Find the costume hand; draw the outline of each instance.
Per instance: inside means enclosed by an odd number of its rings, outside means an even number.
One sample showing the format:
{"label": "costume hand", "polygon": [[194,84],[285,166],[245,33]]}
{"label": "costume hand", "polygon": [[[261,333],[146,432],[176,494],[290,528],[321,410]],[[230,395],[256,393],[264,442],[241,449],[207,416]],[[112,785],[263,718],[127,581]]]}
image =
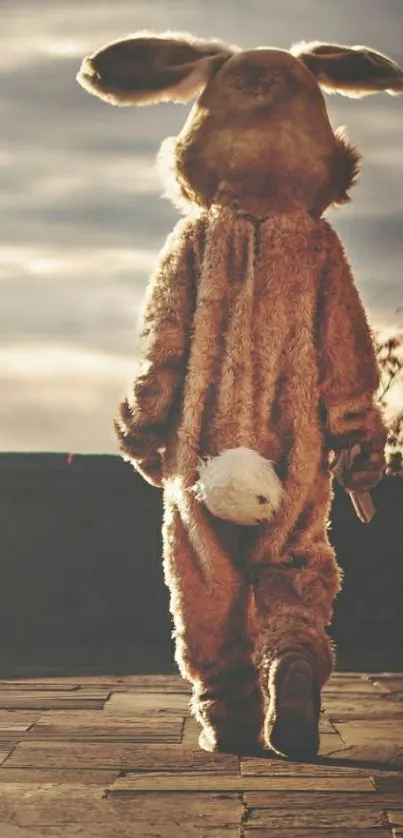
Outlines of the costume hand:
{"label": "costume hand", "polygon": [[383,448],[375,448],[369,443],[365,443],[361,445],[356,445],[349,449],[342,450],[336,457],[330,467],[335,476],[339,482],[346,490],[356,492],[366,492],[373,488],[379,481],[383,474],[386,463],[385,456]]}
{"label": "costume hand", "polygon": [[136,469],[150,485],[161,488],[163,485],[162,462],[161,457],[158,455],[154,458],[133,461],[133,464]]}

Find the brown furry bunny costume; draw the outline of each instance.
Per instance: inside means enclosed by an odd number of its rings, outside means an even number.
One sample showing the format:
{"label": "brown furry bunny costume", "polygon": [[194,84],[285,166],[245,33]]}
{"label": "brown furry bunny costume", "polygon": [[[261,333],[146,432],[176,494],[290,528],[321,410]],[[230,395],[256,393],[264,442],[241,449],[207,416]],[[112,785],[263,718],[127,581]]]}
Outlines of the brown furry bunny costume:
{"label": "brown furry bunny costume", "polygon": [[142,362],[130,396],[122,403],[116,425],[121,449],[149,482],[164,489],[164,565],[175,627],[176,657],[181,673],[193,686],[192,709],[201,726],[200,747],[245,752],[260,746],[294,758],[309,758],[317,752],[320,691],[332,671],[333,649],[326,632],[341,576],[327,534],[331,490],[330,455],[360,444],[344,482],[348,489],[366,491],[378,481],[384,466],[385,428],[374,399],[379,381],[371,333],[341,242],[322,216],[327,207],[345,203],[358,173],[359,155],[340,131],[332,132],[321,88],[357,97],[383,90],[390,93],[403,91],[403,73],[391,59],[365,48],[301,42],[288,51],[263,48],[247,51],[177,33],[141,33],[107,46],[84,61],[77,80],[90,92],[117,106],[197,99],[179,136],[162,144],[181,200],[187,204],[187,215],[169,237],[149,286],[142,325]]}

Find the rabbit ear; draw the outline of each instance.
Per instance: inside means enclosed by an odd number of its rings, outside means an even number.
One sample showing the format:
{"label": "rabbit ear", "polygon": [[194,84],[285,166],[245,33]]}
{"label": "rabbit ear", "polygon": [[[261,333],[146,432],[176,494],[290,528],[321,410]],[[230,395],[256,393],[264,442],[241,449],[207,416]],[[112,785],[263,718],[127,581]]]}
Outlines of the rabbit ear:
{"label": "rabbit ear", "polygon": [[205,85],[214,71],[233,54],[234,50],[215,40],[201,40],[185,34],[170,32],[158,35],[147,32],[140,32],[126,39],[113,42],[85,59],[77,76],[77,81],[89,92],[115,105],[145,105],[163,101],[185,102],[196,95]]}
{"label": "rabbit ear", "polygon": [[363,46],[355,46],[351,47],[314,42],[309,43],[301,42],[292,46],[290,52],[304,63],[316,79],[321,88],[330,93],[336,92],[352,98],[359,98],[363,96],[383,91],[393,95],[403,91],[403,72],[399,65],[385,55]]}

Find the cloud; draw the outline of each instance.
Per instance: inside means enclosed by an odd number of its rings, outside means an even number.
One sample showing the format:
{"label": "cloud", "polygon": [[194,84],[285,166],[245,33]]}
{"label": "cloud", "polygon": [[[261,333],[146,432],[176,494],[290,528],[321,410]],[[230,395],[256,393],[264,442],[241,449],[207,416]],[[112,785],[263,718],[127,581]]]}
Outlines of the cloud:
{"label": "cloud", "polygon": [[77,350],[112,351],[128,357],[133,350],[138,329],[138,314],[148,277],[155,265],[155,251],[146,249],[118,250],[94,250],[90,248],[70,253],[56,249],[26,247],[0,248],[0,285],[3,304],[0,309],[0,332],[4,348],[20,345],[23,340],[32,345],[34,338],[42,343],[46,340],[53,341],[63,336],[71,345],[73,354]]}
{"label": "cloud", "polygon": [[3,450],[18,451],[27,450],[31,451],[52,450],[99,453],[116,450],[112,421],[119,401],[125,393],[134,369],[134,362],[124,361],[120,356],[85,351],[68,344],[64,345],[46,341],[13,345],[8,349],[0,349],[0,386],[2,394],[7,394],[0,404]]}
{"label": "cloud", "polygon": [[[0,412],[0,438],[3,449],[102,451],[116,451],[110,423],[123,387],[134,366],[138,308],[159,250],[178,217],[175,209],[159,197],[162,191],[154,161],[162,139],[179,133],[190,107],[167,105],[138,109],[116,109],[84,93],[74,80],[83,56],[109,41],[143,28],[186,30],[205,37],[213,35],[246,48],[263,44],[289,48],[293,41],[319,39],[343,43],[367,43],[403,63],[401,40],[401,0],[385,0],[379,14],[379,0],[362,0],[286,0],[175,0],[114,0],[70,0],[68,9],[49,0],[2,0],[2,30],[0,38],[0,116],[2,123],[0,146],[0,188],[3,211],[0,253],[0,353],[2,397]],[[364,156],[362,177],[350,206],[330,215],[346,245],[361,292],[377,327],[400,322],[394,310],[403,304],[401,288],[403,156],[401,152],[402,99],[378,95],[359,102],[335,96],[327,100],[332,125],[346,125],[351,140],[358,144]]]}

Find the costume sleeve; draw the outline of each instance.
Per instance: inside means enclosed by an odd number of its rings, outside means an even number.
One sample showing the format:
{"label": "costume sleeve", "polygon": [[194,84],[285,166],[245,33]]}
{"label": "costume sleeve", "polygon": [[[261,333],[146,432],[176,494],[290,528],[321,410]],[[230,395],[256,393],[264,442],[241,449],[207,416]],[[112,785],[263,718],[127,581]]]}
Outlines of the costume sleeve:
{"label": "costume sleeve", "polygon": [[161,461],[160,452],[164,449],[169,428],[170,413],[181,385],[184,379],[188,344],[194,305],[195,284],[194,252],[193,243],[195,223],[187,219],[180,222],[169,237],[161,253],[157,269],[148,286],[141,323],[140,338],[140,365],[131,393],[120,405],[115,424],[120,450],[130,459],[137,470],[153,485],[161,485]]}
{"label": "costume sleeve", "polygon": [[376,395],[381,381],[375,353],[374,340],[368,324],[366,314],[353,278],[352,272],[340,241],[331,227],[327,225],[328,256],[321,279],[317,316],[317,323],[320,396],[324,429],[327,447],[337,453],[356,444],[360,444],[361,452],[352,468],[347,484],[349,489],[363,489],[377,482],[384,468],[384,450],[386,439],[386,431],[381,412],[376,403]]}

